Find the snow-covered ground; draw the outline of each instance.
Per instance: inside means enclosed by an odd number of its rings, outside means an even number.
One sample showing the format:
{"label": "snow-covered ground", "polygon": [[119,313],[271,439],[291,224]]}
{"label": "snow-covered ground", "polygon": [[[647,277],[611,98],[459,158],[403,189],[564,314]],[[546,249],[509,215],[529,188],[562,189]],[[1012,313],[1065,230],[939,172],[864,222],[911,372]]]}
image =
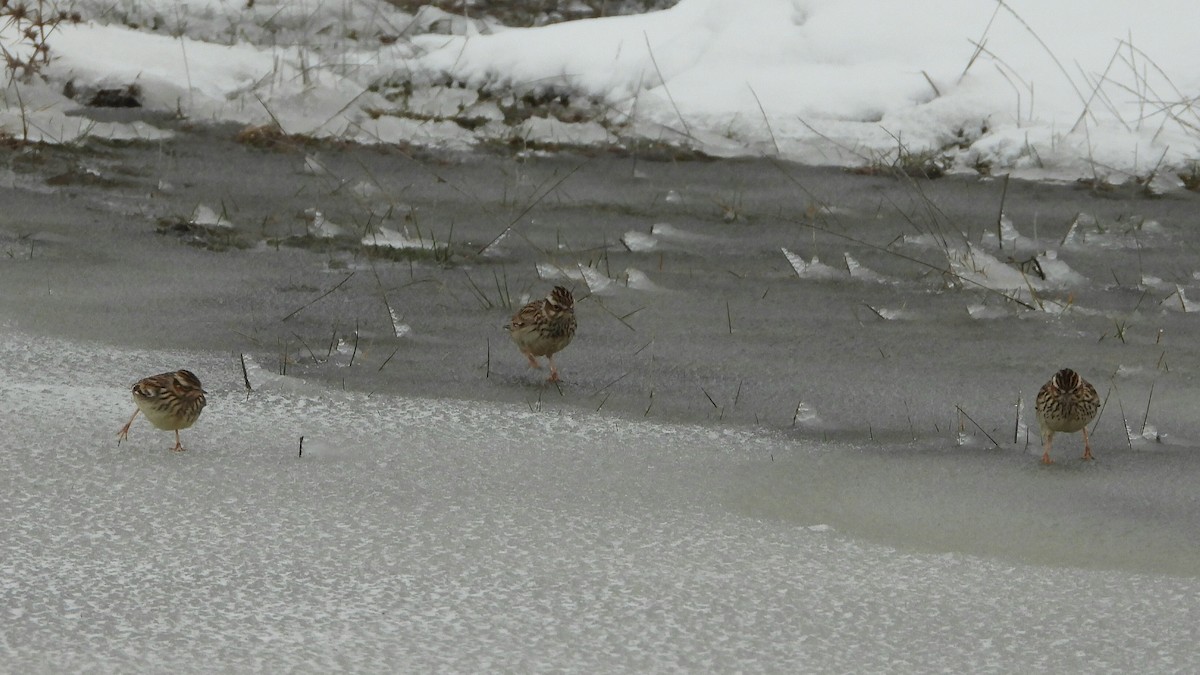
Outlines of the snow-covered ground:
{"label": "snow-covered ground", "polygon": [[[908,489],[906,519],[955,519],[974,509],[973,526],[997,538],[1019,533],[1032,505],[1079,539],[1120,538],[1128,526],[1161,529],[1157,513],[1102,524],[1079,511],[1104,507],[1097,494],[1130,495],[1177,469],[1194,472],[1195,462],[1107,460],[1107,471],[1053,477],[1023,458],[966,454],[864,459],[853,447],[798,441],[774,433],[616,420],[593,414],[534,412],[523,406],[346,393],[271,375],[250,364],[253,395],[234,387],[241,375],[223,355],[117,349],[5,331],[0,347],[0,409],[5,421],[0,494],[4,555],[0,565],[4,672],[178,672],[617,671],[1090,672],[1187,672],[1195,669],[1200,580],[1049,564],[896,549],[843,533],[821,521],[821,502],[874,485],[874,508],[889,508]],[[188,453],[167,452],[171,438],[142,423],[120,448],[112,433],[131,404],[112,374],[140,372],[150,364],[186,363],[209,377],[211,403],[197,428],[183,433]],[[1031,547],[1017,536],[1014,551]]]}
{"label": "snow-covered ground", "polygon": [[[1195,194],[987,179],[972,173],[919,182],[778,163],[890,163],[895,147],[935,148],[960,170],[990,162],[995,173],[1117,180],[1161,166],[1159,188],[1197,156],[1192,25],[1200,25],[1192,3],[1101,3],[1085,21],[1054,3],[684,1],[669,11],[519,30],[427,10],[414,17],[376,2],[80,1],[85,22],[54,30],[45,81],[9,83],[0,122],[10,135],[65,142],[103,136],[155,142],[0,146],[0,655],[3,672],[512,671],[1192,672],[1200,669],[1200,443]],[[577,294],[580,334],[560,359],[561,386],[528,369],[500,327],[515,306],[560,282]],[[1078,368],[1106,398],[1092,437],[1097,461],[1081,463],[1079,436],[1059,435],[1053,467],[1040,466],[1031,395],[1061,366]],[[128,443],[115,444],[135,379],[182,366],[201,376],[211,403],[176,455],[171,438],[138,419]],[[260,144],[234,142],[238,127],[195,123],[280,124],[286,132],[369,142],[303,145],[258,129]],[[80,107],[97,89],[123,90],[153,110],[128,116]],[[525,148],[618,143],[630,153],[456,152],[516,140]],[[662,143],[751,159],[662,162]]]}
{"label": "snow-covered ground", "polygon": [[[1084,177],[1120,183],[1136,177],[1164,190],[1181,184],[1177,173],[1193,174],[1200,154],[1200,82],[1192,33],[1179,27],[1200,25],[1200,4],[1186,0],[1106,1],[1080,8],[1068,3],[853,0],[683,0],[671,9],[648,14],[583,20],[533,28],[511,28],[426,8],[413,17],[380,0],[227,1],[84,0],[75,4],[85,22],[61,25],[47,38],[54,60],[43,70],[47,85],[9,86],[0,125],[11,135],[67,142],[82,135],[153,138],[164,132],[149,125],[93,124],[69,115],[80,105],[60,95],[69,82],[76,99],[87,102],[96,90],[135,87],[143,106],[197,119],[280,124],[285,132],[365,141],[455,147],[494,143],[542,146],[665,143],[722,155],[778,156],[813,164],[885,165],[928,153],[927,158],[952,169],[1044,177]],[[10,47],[14,47],[14,26],[5,33]]]}

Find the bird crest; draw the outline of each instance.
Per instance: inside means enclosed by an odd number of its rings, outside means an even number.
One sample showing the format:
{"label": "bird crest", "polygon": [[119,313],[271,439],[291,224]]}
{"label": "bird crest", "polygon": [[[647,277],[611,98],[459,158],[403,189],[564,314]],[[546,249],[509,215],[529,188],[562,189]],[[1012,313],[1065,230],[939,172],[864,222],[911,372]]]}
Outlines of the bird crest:
{"label": "bird crest", "polygon": [[1056,388],[1062,391],[1072,391],[1080,387],[1080,376],[1074,371],[1068,368],[1064,368],[1056,373],[1054,377],[1054,383]]}
{"label": "bird crest", "polygon": [[547,301],[551,308],[557,311],[569,310],[573,309],[574,300],[571,292],[563,286],[555,286],[547,297]]}

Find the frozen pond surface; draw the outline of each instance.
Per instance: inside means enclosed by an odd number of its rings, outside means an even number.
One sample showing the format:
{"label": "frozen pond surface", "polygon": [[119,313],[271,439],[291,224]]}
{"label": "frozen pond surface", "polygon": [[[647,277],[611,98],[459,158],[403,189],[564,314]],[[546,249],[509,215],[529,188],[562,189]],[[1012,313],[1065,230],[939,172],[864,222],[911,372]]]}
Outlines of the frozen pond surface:
{"label": "frozen pond surface", "polygon": [[[1028,540],[1022,526],[1032,508],[1060,535],[1078,539],[1082,550],[1126,547],[1126,537],[1163,546],[1162,530],[1194,525],[1161,521],[1195,515],[1154,511],[1155,485],[1137,486],[1146,505],[1118,503],[1125,517],[1110,525],[1060,491],[1094,499],[1115,486],[1114,472],[1167,473],[1127,461],[1101,467],[1102,476],[1038,471],[1030,458],[914,458],[910,467],[889,458],[866,463],[860,450],[738,430],[620,420],[583,413],[532,413],[518,406],[354,394],[274,383],[250,396],[219,384],[185,455],[167,452],[169,435],[138,428],[129,444],[114,448],[112,430],[129,405],[121,387],[103,384],[113,371],[133,371],[147,361],[184,359],[216,382],[236,380],[226,360],[209,355],[102,349],[9,333],[5,347],[3,513],[5,525],[5,663],[15,671],[60,671],[93,666],[112,671],[345,670],[688,670],[787,669],[875,671],[1187,671],[1196,667],[1197,578],[1089,568],[1087,556],[1053,565],[885,546],[828,526],[823,517],[841,501],[890,511],[896,536],[969,519],[973,531],[946,533],[950,539],[987,540],[1033,556],[1064,543]],[[295,430],[307,433],[303,459],[291,439]],[[1005,483],[984,482],[973,469]]]}
{"label": "frozen pond surface", "polygon": [[[621,157],[518,159],[482,155],[409,158],[382,150],[259,151],[235,144],[218,128],[157,145],[10,154],[0,227],[0,511],[1,661],[14,672],[328,670],[575,671],[724,670],[1071,672],[1196,670],[1200,607],[1196,313],[1195,194],[1160,199],[1012,182],[1003,203],[1012,228],[994,238],[1002,182],[956,177],[921,184],[764,162],[660,163]],[[559,359],[564,385],[544,386],[499,329],[514,303],[560,282],[575,288],[581,334]],[[1059,436],[1053,467],[1041,467],[1029,400],[1054,369],[1076,367],[1108,398],[1093,437],[1097,462],[1080,464],[1080,438]],[[137,378],[182,366],[197,372],[211,395],[204,416],[183,437],[188,453],[168,453],[173,438],[138,420],[127,444],[115,445],[115,432],[132,411],[127,388]],[[449,247],[369,254],[363,238]],[[245,392],[238,354],[246,354],[253,391]]]}

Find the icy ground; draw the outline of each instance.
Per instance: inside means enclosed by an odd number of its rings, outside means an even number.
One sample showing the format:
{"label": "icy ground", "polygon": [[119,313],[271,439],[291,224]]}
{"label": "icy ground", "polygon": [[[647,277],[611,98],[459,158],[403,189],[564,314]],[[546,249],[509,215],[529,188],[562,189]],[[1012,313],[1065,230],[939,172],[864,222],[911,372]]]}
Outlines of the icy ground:
{"label": "icy ground", "polygon": [[[533,413],[521,406],[351,393],[275,380],[246,398],[225,355],[121,349],[6,332],[3,352],[4,466],[0,504],[4,525],[2,661],[7,672],[458,671],[694,671],[1015,672],[1183,672],[1196,668],[1197,579],[904,550],[872,543],[821,521],[820,493],[877,489],[867,500],[885,508],[911,489],[922,493],[907,518],[935,520],[973,509],[977,537],[1005,536],[1031,500],[1069,537],[1118,538],[1124,526],[1095,522],[1086,515],[1105,492],[1129,493],[1124,483],[1196,467],[1159,457],[1108,459],[1092,471],[1038,472],[1027,458],[984,458],[968,451],[937,458],[914,456],[897,477],[895,460],[864,461],[864,449],[744,430],[620,420],[582,412]],[[129,403],[113,374],[141,372],[150,363],[185,363],[208,376],[213,402],[182,455],[169,453],[166,436],[139,427],[129,445],[114,447],[111,434]],[[1185,514],[1130,515],[1136,529]],[[752,513],[763,500],[774,500],[771,517]],[[307,435],[303,458],[294,443],[298,430]],[[1142,497],[1154,500],[1154,485],[1142,484]],[[1060,503],[1064,490],[1085,503]]]}
{"label": "icy ground", "polygon": [[[170,141],[6,150],[0,222],[0,663],[10,672],[425,671],[589,671],[1185,672],[1200,669],[1200,515],[1197,399],[1195,194],[1146,199],[1138,192],[957,177],[922,183],[761,161],[657,162],[626,156],[406,155],[392,148],[286,146],[262,150],[232,141],[236,129],[178,126]],[[1081,464],[1078,436],[1059,436],[1054,467],[1042,467],[1028,403],[1038,386],[1065,364],[1081,370],[1108,401],[1093,434],[1096,462]],[[560,282],[576,290],[581,333],[560,358],[561,388],[528,370],[500,327],[514,305]],[[133,410],[127,387],[137,378],[183,366],[198,373],[211,402],[178,455],[167,450],[173,439],[140,420],[119,448],[114,433]]]}

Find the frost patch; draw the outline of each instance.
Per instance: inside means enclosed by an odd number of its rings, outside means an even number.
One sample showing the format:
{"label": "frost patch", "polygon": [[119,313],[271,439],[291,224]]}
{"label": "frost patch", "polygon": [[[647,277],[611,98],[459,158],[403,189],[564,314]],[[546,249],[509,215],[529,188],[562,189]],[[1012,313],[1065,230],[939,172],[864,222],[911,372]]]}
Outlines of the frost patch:
{"label": "frost patch", "polygon": [[651,251],[657,248],[659,243],[655,237],[641,232],[631,230],[623,235],[621,239],[622,244],[631,252],[646,252]]}
{"label": "frost patch", "polygon": [[880,283],[880,284],[893,283],[888,278],[873,271],[860,264],[858,261],[847,253],[844,253],[844,257],[847,269],[851,278],[857,280],[872,283]]}
{"label": "frost patch", "polygon": [[802,279],[817,279],[821,280],[839,278],[844,276],[841,272],[820,262],[815,254],[810,261],[806,261],[800,256],[786,248],[781,248],[781,250],[798,277]]}
{"label": "frost patch", "polygon": [[664,289],[650,280],[648,276],[643,272],[634,268],[628,268],[625,270],[626,284],[627,287],[634,290],[656,292],[663,291]]}
{"label": "frost patch", "polygon": [[220,214],[217,214],[213,209],[202,204],[197,206],[189,222],[194,225],[206,227],[211,227],[232,228],[234,224]]}
{"label": "frost patch", "polygon": [[436,245],[431,241],[427,241],[420,238],[413,239],[405,233],[381,227],[378,232],[364,237],[361,242],[363,245],[401,249],[434,250]]}

